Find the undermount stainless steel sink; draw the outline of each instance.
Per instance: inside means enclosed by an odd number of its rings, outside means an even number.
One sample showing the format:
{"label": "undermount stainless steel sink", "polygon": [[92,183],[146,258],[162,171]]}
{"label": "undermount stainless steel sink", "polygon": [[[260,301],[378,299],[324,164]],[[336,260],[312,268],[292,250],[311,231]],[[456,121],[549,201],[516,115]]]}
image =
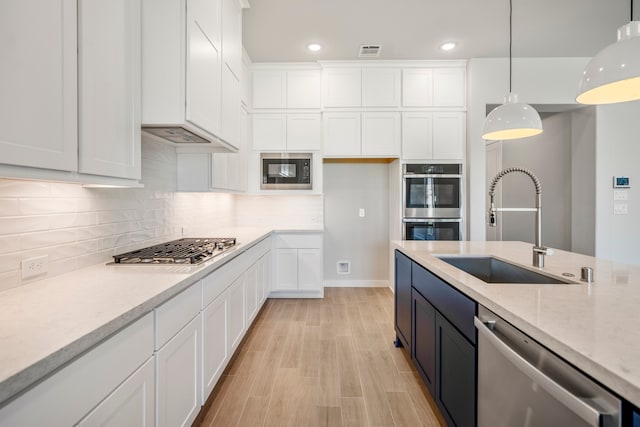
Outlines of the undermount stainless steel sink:
{"label": "undermount stainless steel sink", "polygon": [[574,284],[576,282],[566,281],[535,272],[493,257],[486,256],[438,256],[439,259],[487,283],[503,283],[526,284]]}

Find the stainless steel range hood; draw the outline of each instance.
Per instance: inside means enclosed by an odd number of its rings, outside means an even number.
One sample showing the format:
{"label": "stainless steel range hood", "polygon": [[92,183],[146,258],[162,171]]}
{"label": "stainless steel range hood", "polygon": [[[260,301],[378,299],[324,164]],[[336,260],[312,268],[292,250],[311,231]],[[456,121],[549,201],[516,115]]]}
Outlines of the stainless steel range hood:
{"label": "stainless steel range hood", "polygon": [[195,126],[184,123],[183,124],[159,125],[142,125],[142,133],[157,141],[163,142],[175,146],[178,152],[202,152],[206,151],[215,152],[238,152],[238,148],[220,138],[212,135],[199,129]]}

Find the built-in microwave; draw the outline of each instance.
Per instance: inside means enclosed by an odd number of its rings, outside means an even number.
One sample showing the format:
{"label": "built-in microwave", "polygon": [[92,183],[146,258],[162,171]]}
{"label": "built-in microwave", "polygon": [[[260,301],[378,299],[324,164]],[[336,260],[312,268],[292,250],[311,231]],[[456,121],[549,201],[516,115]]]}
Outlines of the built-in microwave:
{"label": "built-in microwave", "polygon": [[312,189],[312,153],[261,153],[260,157],[261,171],[261,189],[272,190],[276,189],[279,190],[297,189],[301,190]]}

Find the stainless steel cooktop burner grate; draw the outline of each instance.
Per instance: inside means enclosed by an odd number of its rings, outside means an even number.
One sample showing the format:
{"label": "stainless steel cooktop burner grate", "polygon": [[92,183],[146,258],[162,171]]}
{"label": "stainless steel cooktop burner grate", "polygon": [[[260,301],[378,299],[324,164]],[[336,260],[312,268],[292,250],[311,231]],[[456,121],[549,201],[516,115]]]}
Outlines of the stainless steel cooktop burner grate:
{"label": "stainless steel cooktop burner grate", "polygon": [[227,250],[236,244],[236,238],[183,238],[172,241],[113,256],[115,263],[124,264],[197,264],[203,262],[220,254]]}

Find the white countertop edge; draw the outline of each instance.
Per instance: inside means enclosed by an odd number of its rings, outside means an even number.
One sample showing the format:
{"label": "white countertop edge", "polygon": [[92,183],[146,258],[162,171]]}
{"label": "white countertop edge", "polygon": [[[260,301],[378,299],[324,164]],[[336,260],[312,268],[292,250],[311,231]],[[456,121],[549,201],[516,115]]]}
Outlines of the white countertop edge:
{"label": "white countertop edge", "polygon": [[[450,269],[458,270],[435,257],[444,253],[423,254],[417,255],[416,251],[403,247],[403,241],[392,241],[392,248],[397,249],[472,299],[495,313],[529,336],[534,339],[595,380],[621,397],[640,407],[640,384],[635,384],[614,370],[595,361],[588,356],[580,352],[541,329],[525,320],[516,313],[490,299],[453,275],[446,271]],[[470,275],[466,274],[465,280],[472,284],[481,284],[485,286],[490,286]],[[521,286],[548,286],[546,285],[517,285]],[[490,253],[486,253],[499,258],[506,258]],[[525,267],[521,262],[509,260]]]}
{"label": "white countertop edge", "polygon": [[[299,233],[310,232],[323,232],[323,227],[282,228],[274,229],[263,227],[234,227],[218,231],[229,235],[238,232],[238,244],[236,248],[198,266],[184,268],[194,272],[187,272],[187,277],[177,281],[162,291],[150,297],[145,301],[123,312],[86,334],[78,336],[54,349],[47,355],[34,361],[27,361],[26,366],[22,366],[0,380],[0,407],[41,381],[100,343],[104,340],[154,309],[174,296],[274,233],[283,232]],[[79,277],[89,274],[99,274],[110,268],[134,268],[145,269],[152,268],[161,269],[163,266],[123,266],[98,264],[77,271],[31,283],[25,286],[1,292],[0,299],[5,292],[20,292],[21,288],[54,284],[63,281],[73,281],[75,277]]]}

